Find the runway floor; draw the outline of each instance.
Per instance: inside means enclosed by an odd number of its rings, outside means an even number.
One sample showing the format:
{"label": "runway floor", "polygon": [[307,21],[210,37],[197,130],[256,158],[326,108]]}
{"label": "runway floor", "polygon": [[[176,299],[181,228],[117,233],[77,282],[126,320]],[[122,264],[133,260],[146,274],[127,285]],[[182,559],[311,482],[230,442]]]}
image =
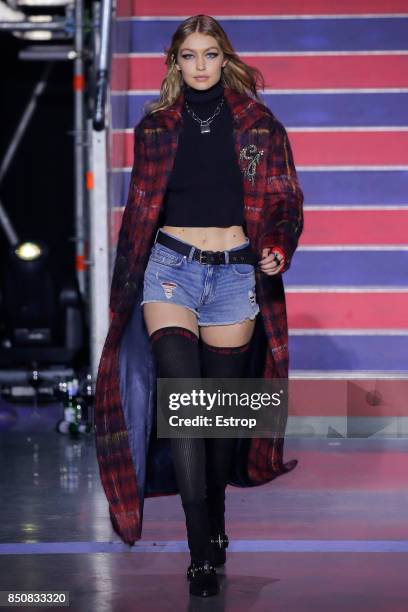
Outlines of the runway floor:
{"label": "runway floor", "polygon": [[0,534],[0,591],[69,591],[70,609],[76,611],[120,612],[198,610],[325,612],[406,612],[408,608],[408,525],[407,521],[408,483],[408,441],[403,439],[287,439],[285,461],[296,458],[300,461],[295,470],[264,486],[249,489],[227,488],[227,529],[230,539],[226,568],[219,570],[221,591],[218,596],[205,599],[190,597],[185,573],[189,560],[182,510],[179,495],[146,499],[143,538],[130,548],[121,542],[110,526],[106,501],[99,478],[93,436],[74,441],[51,430],[59,409],[40,408],[36,418],[28,408],[23,419],[21,408],[13,426],[2,425],[0,432],[1,525]]}

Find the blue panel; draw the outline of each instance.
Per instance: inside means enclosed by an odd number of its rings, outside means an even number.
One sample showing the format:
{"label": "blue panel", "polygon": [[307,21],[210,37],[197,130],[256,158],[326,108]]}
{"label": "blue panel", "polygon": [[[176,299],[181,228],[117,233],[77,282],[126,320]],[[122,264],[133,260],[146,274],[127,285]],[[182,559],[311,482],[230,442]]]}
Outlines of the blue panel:
{"label": "blue panel", "polygon": [[[305,205],[333,205],[337,204],[352,205],[363,205],[378,204],[383,205],[408,204],[408,171],[398,171],[371,172],[367,171],[355,172],[299,172],[300,181],[305,194]],[[112,179],[113,183],[114,205],[122,205],[126,197],[129,181],[129,172],[115,172]]]}
{"label": "blue panel", "polygon": [[361,370],[408,371],[408,338],[404,336],[346,336],[334,335],[332,336],[290,336],[289,342],[290,360],[290,370]]}
{"label": "blue panel", "polygon": [[[408,94],[404,93],[389,94],[272,94],[264,95],[264,102],[286,127],[305,127],[366,126],[401,126],[408,125]],[[112,96],[113,129],[120,129],[133,128],[139,121],[143,115],[142,110],[143,105],[155,97],[136,94],[127,95],[121,94]]]}
{"label": "blue panel", "polygon": [[113,129],[127,129],[132,128],[139,122],[143,115],[143,106],[147,103],[158,97],[158,96],[131,94],[115,94],[111,96],[112,120],[112,125]]}
{"label": "blue panel", "polygon": [[408,94],[399,93],[389,94],[302,94],[294,95],[270,94],[264,96],[264,101],[283,124],[289,127],[325,127],[348,126],[352,127],[379,126],[401,126],[408,125]]}
{"label": "blue panel", "polygon": [[[356,19],[350,18],[338,19],[242,20],[224,20],[220,21],[237,52],[252,51],[309,51],[402,50],[408,49],[408,18],[392,18]],[[154,20],[150,21],[124,21],[116,22],[114,33],[114,48],[116,52],[162,52],[169,43],[178,23],[173,21]]]}
{"label": "blue panel", "polygon": [[119,172],[111,172],[109,178],[110,178],[112,199],[111,205],[116,207],[119,206],[123,206],[126,204],[128,191],[129,187],[130,177],[130,172],[125,172],[121,171]]}
{"label": "blue panel", "polygon": [[408,286],[408,251],[297,251],[293,258],[291,267],[284,275],[284,281],[287,286],[300,285],[331,285],[352,286],[356,285],[363,286],[375,285],[388,286]]}
{"label": "blue panel", "polygon": [[332,205],[339,204],[378,204],[382,205],[391,204],[408,204],[408,171],[308,171],[299,173],[300,181],[305,194],[305,203],[311,205],[328,204]]}

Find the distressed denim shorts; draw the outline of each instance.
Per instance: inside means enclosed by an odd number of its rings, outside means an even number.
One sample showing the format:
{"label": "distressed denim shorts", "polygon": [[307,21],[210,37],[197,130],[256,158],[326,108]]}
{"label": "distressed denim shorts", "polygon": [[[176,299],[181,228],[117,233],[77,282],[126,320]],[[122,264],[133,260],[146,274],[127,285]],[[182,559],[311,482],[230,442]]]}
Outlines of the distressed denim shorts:
{"label": "distressed denim shorts", "polygon": [[[159,243],[155,242],[151,250],[144,276],[143,297],[141,305],[150,302],[163,302],[181,305],[196,313],[198,326],[223,325],[237,323],[249,319],[254,320],[260,309],[256,299],[255,266],[247,263],[233,264],[201,264],[192,258],[193,248],[187,256]],[[238,251],[248,245],[250,239],[246,238],[245,242],[229,250]],[[193,247],[193,245],[177,238],[181,242]],[[171,235],[160,229],[164,234]]]}

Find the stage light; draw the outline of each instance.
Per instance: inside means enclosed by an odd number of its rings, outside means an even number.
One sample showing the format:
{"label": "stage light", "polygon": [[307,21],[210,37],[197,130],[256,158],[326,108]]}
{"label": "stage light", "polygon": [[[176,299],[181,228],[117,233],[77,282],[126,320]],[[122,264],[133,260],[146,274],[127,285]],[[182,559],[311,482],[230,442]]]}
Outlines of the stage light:
{"label": "stage light", "polygon": [[32,242],[25,242],[19,244],[15,249],[15,253],[17,257],[25,261],[31,261],[39,258],[43,251],[40,245]]}
{"label": "stage light", "polygon": [[45,243],[30,241],[24,241],[10,248],[8,261],[5,267],[2,287],[4,324],[8,338],[14,346],[49,345],[56,341],[56,333],[58,325],[58,303],[57,290],[50,267],[49,249]]}

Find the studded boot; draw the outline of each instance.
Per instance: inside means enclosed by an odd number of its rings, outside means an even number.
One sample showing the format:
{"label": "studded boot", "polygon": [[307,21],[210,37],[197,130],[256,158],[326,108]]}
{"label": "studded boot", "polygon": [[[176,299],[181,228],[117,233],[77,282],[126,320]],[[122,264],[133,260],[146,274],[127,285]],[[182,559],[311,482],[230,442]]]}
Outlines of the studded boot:
{"label": "studded boot", "polygon": [[207,489],[207,504],[210,530],[211,558],[214,568],[223,565],[226,561],[226,549],[229,544],[229,540],[225,530],[225,487],[214,487]]}
{"label": "studded boot", "polygon": [[219,586],[216,572],[211,560],[211,554],[210,533],[208,521],[207,505],[205,500],[194,502],[183,503],[186,520],[187,536],[191,559],[190,565],[187,571],[187,578],[190,582],[190,594],[205,597],[215,595],[219,592]]}

